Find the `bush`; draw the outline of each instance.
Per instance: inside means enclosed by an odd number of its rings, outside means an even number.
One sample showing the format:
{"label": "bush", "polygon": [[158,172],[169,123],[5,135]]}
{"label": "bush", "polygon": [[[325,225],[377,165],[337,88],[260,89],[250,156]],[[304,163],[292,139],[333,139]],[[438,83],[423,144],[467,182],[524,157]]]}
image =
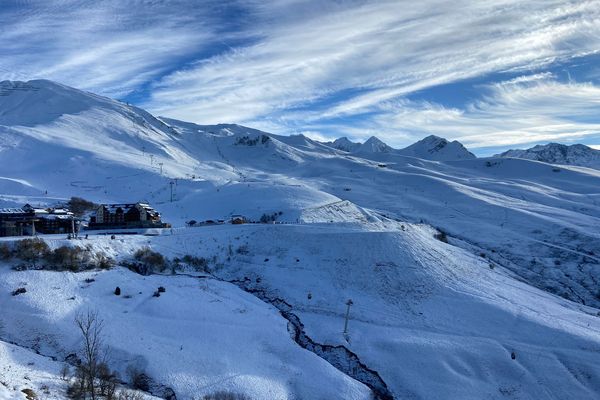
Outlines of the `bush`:
{"label": "bush", "polygon": [[238,254],[243,255],[247,255],[249,254],[249,250],[248,246],[244,244],[244,245],[239,246],[236,251],[237,253]]}
{"label": "bush", "polygon": [[46,260],[52,265],[53,269],[61,270],[65,269],[76,272],[83,269],[89,265],[89,255],[85,250],[79,247],[62,246],[57,248],[46,256]]}
{"label": "bush", "polygon": [[208,266],[208,260],[202,257],[198,257],[189,255],[185,255],[182,259],[181,261],[190,266],[194,267],[196,270],[201,271],[206,271]]}
{"label": "bush", "polygon": [[37,267],[37,262],[46,257],[50,252],[49,247],[46,242],[38,238],[28,239],[21,240],[16,243],[15,247],[14,256],[26,262],[30,263],[30,266]]}
{"label": "bush", "polygon": [[137,250],[134,255],[134,258],[138,263],[133,265],[135,271],[143,275],[146,275],[153,272],[163,272],[167,265],[167,261],[163,255],[159,253],[154,251],[147,247]]}
{"label": "bush", "polygon": [[17,289],[12,292],[12,296],[16,296],[20,294],[23,294],[27,292],[26,288],[22,287]]}
{"label": "bush", "polygon": [[109,269],[115,266],[115,261],[111,258],[99,252],[97,253],[96,253],[92,262],[97,268],[104,269]]}
{"label": "bush", "polygon": [[447,243],[448,243],[448,238],[446,233],[442,231],[440,231],[434,235],[434,238],[442,242]]}
{"label": "bush", "polygon": [[27,400],[34,400],[38,398],[37,394],[31,389],[27,388],[20,391],[25,394]]}
{"label": "bush", "polygon": [[99,383],[98,388],[100,393],[99,394],[103,396],[108,400],[113,399],[115,396],[117,385],[119,381],[118,374],[110,369],[106,363],[102,362],[97,367],[97,372]]}
{"label": "bush", "polygon": [[206,395],[202,397],[202,400],[250,400],[250,397],[244,394],[237,393],[233,392],[223,391],[219,391],[214,393]]}
{"label": "bush", "polygon": [[280,215],[282,215],[282,214],[281,210],[280,212],[276,212],[272,214],[263,214],[260,218],[260,223],[268,223],[275,222]]}
{"label": "bush", "polygon": [[151,379],[149,377],[143,370],[137,367],[130,365],[126,372],[132,387],[137,390],[148,391],[150,390]]}
{"label": "bush", "polygon": [[138,392],[127,390],[120,390],[116,398],[118,399],[116,400],[142,400],[144,399],[143,395]]}
{"label": "bush", "polygon": [[85,212],[94,210],[99,206],[92,202],[79,197],[72,197],[67,203],[69,210],[73,212],[76,216],[80,217],[84,215]]}
{"label": "bush", "polygon": [[1,243],[0,246],[0,260],[9,260],[12,256],[12,252],[9,246],[5,243]]}

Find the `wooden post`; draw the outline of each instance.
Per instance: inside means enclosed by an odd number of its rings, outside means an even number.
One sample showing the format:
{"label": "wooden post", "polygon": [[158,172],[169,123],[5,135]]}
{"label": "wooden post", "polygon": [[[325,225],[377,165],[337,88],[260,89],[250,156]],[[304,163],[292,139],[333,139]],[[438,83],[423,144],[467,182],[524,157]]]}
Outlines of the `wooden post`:
{"label": "wooden post", "polygon": [[346,302],[347,308],[346,315],[345,315],[344,334],[345,335],[347,334],[348,324],[350,308],[351,305],[353,305],[353,301],[350,299]]}

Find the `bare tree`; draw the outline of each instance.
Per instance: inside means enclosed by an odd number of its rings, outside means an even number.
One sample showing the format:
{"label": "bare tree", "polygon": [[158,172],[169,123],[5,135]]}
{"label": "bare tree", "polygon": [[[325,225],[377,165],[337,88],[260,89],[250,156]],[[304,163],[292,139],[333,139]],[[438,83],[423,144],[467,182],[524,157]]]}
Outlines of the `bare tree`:
{"label": "bare tree", "polygon": [[78,314],[75,318],[75,324],[83,336],[82,353],[81,375],[85,380],[85,384],[81,385],[91,396],[91,400],[96,400],[97,394],[96,382],[100,371],[102,346],[102,338],[103,322],[99,317],[97,312],[88,310],[87,312]]}

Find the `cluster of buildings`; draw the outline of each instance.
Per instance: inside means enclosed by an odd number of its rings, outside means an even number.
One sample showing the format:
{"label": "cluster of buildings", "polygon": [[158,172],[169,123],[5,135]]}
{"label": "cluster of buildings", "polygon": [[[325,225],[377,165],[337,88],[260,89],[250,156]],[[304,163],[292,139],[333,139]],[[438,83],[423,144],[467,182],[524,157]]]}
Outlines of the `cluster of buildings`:
{"label": "cluster of buildings", "polygon": [[0,236],[22,236],[27,235],[31,236],[37,233],[49,234],[53,234],[75,232],[78,222],[73,213],[64,208],[36,208],[28,204],[20,208],[0,208]]}
{"label": "cluster of buildings", "polygon": [[148,204],[144,203],[133,203],[129,204],[101,204],[91,214],[88,221],[77,217],[72,212],[65,208],[37,208],[27,204],[20,208],[0,208],[0,236],[32,236],[38,233],[45,234],[71,234],[76,235],[82,227],[88,230],[116,229],[155,228],[166,228],[171,226],[161,221],[161,215]]}

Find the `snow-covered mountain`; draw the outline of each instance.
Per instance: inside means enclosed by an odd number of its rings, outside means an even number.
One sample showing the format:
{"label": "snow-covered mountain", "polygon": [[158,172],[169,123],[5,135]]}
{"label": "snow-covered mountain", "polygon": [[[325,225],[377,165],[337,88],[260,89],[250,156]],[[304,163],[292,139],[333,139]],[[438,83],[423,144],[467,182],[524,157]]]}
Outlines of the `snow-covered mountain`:
{"label": "snow-covered mountain", "polygon": [[476,156],[467,150],[460,142],[456,141],[450,142],[443,138],[431,135],[403,149],[395,149],[386,144],[375,136],[373,136],[363,143],[355,143],[344,137],[337,139],[332,142],[324,143],[329,146],[347,152],[360,155],[369,158],[370,155],[378,153],[387,153],[412,157],[428,160],[439,161],[446,161],[470,159],[476,158]]}
{"label": "snow-covered mountain", "polygon": [[389,146],[375,136],[372,136],[359,147],[352,152],[358,154],[363,154],[367,155],[375,153],[390,153],[395,150]]}
{"label": "snow-covered mountain", "polygon": [[[474,159],[463,147],[433,137],[397,151],[374,139],[347,152],[302,136],[280,136],[234,124],[201,125],[155,116],[135,107],[47,81],[0,83],[0,206],[45,205],[77,195],[98,202],[149,201],[174,227],[155,236],[117,235],[115,240],[97,234],[80,243],[57,236],[43,237],[51,247],[80,245],[126,263],[138,249],[148,246],[170,259],[201,256],[209,266],[209,275],[181,269],[167,275],[140,276],[122,268],[81,273],[13,270],[17,259],[0,262],[0,382],[9,378],[18,391],[0,384],[0,399],[20,397],[19,390],[33,383],[19,376],[27,368],[55,392],[47,398],[63,398],[57,361],[77,350],[78,339],[72,325],[73,315],[95,305],[108,324],[105,341],[120,372],[131,364],[142,366],[159,386],[172,388],[179,398],[193,398],[218,390],[242,391],[257,399],[327,398],[368,399],[374,392],[378,398],[542,398],[551,393],[559,398],[595,399],[600,393],[600,327],[598,294],[600,241],[599,172],[582,168],[556,167],[529,160],[509,158]],[[279,224],[219,225],[185,229],[183,222],[225,219],[235,213],[257,221],[263,214],[275,215]],[[352,298],[348,335],[342,335],[347,300]],[[158,299],[151,295],[158,285],[167,289]],[[17,287],[27,287],[27,294],[10,296]],[[15,238],[1,238],[0,242],[13,245]],[[117,285],[127,297],[112,294]]]}
{"label": "snow-covered mountain", "polygon": [[600,151],[581,144],[567,145],[555,143],[549,143],[545,145],[537,145],[531,148],[522,150],[518,149],[509,150],[494,157],[505,157],[519,158],[539,161],[553,164],[581,166],[591,168],[600,169]]}
{"label": "snow-covered mountain", "polygon": [[372,136],[363,143],[355,142],[350,141],[348,138],[344,137],[339,138],[331,142],[327,142],[323,144],[342,151],[352,153],[365,155],[367,156],[373,153],[390,153],[395,151],[394,149],[376,137]]}
{"label": "snow-covered mountain", "polygon": [[465,160],[477,158],[474,154],[468,151],[460,142],[456,141],[450,142],[443,138],[431,135],[403,149],[398,150],[398,154],[424,159],[440,161]]}
{"label": "snow-covered mountain", "polygon": [[347,138],[346,137],[342,137],[330,142],[324,143],[336,149],[341,150],[347,152],[352,152],[359,148],[361,145],[361,143],[353,142]]}

